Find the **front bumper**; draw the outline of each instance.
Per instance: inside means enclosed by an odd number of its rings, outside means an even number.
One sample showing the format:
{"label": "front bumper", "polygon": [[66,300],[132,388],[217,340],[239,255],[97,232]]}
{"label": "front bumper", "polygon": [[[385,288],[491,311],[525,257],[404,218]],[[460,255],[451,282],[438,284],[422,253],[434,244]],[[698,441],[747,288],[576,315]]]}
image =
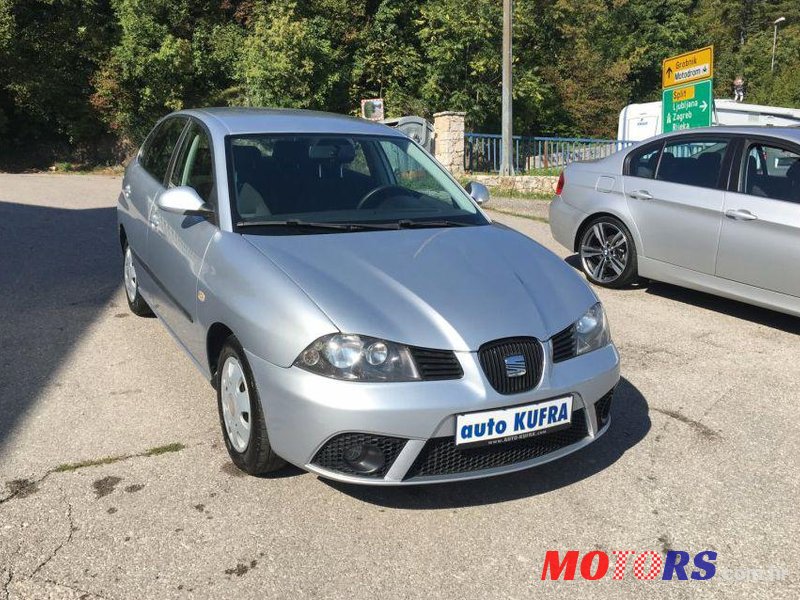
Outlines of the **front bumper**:
{"label": "front bumper", "polygon": [[[247,352],[266,418],[268,435],[274,451],[288,462],[324,477],[352,483],[376,485],[401,485],[471,479],[520,470],[559,458],[588,445],[607,429],[609,420],[599,424],[595,403],[604,399],[619,381],[619,357],[614,345],[559,363],[552,363],[550,344],[545,344],[544,372],[539,386],[529,392],[507,395],[498,394],[485,378],[476,353],[456,352],[465,375],[459,380],[385,383],[356,383],[335,380],[310,373],[296,367],[282,369]],[[520,454],[522,460],[496,466],[497,461],[481,462],[477,470],[452,473],[452,465],[431,475],[419,465],[434,450],[446,459],[452,456],[452,448],[445,447],[455,434],[455,414],[527,404],[567,394],[573,394],[573,422],[583,418],[584,429],[565,439],[559,431],[561,443]],[[339,435],[359,433],[399,440],[390,463],[378,476],[353,475],[321,467],[315,459],[319,450]]]}
{"label": "front bumper", "polygon": [[555,196],[550,203],[549,210],[549,221],[551,232],[555,240],[572,252],[575,250],[575,241],[578,229],[588,215],[569,204],[560,196]]}

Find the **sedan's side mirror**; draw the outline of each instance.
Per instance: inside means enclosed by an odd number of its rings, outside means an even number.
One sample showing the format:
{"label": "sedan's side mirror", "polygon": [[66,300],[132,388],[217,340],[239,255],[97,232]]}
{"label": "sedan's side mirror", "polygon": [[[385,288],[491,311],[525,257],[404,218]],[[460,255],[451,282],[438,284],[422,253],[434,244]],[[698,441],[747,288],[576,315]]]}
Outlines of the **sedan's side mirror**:
{"label": "sedan's side mirror", "polygon": [[157,204],[159,208],[167,212],[192,216],[207,216],[213,214],[213,210],[202,200],[194,189],[188,186],[180,186],[166,190],[157,198]]}
{"label": "sedan's side mirror", "polygon": [[482,205],[488,202],[490,198],[490,193],[487,187],[479,182],[468,182],[465,188],[469,195],[475,200],[477,204]]}

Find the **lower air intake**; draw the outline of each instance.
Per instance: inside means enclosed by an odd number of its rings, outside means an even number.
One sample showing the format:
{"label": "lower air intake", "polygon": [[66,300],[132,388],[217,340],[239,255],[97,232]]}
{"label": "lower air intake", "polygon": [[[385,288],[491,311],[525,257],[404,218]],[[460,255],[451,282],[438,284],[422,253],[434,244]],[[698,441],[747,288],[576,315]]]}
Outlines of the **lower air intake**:
{"label": "lower air intake", "polygon": [[406,479],[465,473],[512,465],[544,456],[578,442],[588,436],[588,429],[584,409],[578,409],[573,412],[571,424],[569,428],[516,441],[462,449],[456,446],[453,436],[432,439],[428,441],[406,476]]}

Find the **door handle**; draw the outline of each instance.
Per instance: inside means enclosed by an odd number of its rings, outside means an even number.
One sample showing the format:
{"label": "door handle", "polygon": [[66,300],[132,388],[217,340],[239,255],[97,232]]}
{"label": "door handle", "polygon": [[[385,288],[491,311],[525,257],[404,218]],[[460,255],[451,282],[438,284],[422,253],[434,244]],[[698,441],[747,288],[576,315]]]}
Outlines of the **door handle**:
{"label": "door handle", "polygon": [[125,199],[128,200],[130,199],[131,188],[130,185],[125,185],[122,189],[122,193]]}
{"label": "door handle", "polygon": [[749,221],[756,220],[759,218],[749,211],[744,209],[733,209],[725,211],[725,216],[732,219],[739,221]]}
{"label": "door handle", "polygon": [[654,196],[647,191],[643,190],[638,190],[629,193],[629,196],[635,199],[646,200],[652,200]]}

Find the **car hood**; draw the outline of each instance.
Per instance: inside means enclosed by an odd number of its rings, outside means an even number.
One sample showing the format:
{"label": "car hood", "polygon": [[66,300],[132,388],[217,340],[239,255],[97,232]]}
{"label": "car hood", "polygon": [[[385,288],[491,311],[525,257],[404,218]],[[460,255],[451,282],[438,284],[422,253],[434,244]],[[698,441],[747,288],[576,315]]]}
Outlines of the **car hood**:
{"label": "car hood", "polygon": [[416,346],[474,352],[485,342],[507,337],[530,336],[544,340],[574,322],[596,301],[596,297],[582,278],[553,253],[514,230],[496,224],[463,228],[417,229],[290,236],[248,235],[243,236],[287,274],[310,297],[341,331],[372,336]]}

